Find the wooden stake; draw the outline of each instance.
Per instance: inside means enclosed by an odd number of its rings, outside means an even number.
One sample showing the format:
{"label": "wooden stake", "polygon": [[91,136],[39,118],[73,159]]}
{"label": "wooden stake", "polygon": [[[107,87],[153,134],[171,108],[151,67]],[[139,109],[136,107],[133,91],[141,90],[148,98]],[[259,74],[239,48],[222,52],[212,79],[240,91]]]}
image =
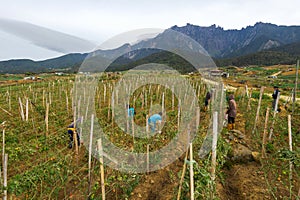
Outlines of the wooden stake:
{"label": "wooden stake", "polygon": [[262,86],[260,91],[260,95],[257,109],[256,116],[254,123],[254,127],[252,133],[253,135],[256,129],[257,123],[257,122],[259,118],[259,115],[261,103],[264,90],[264,86]]}
{"label": "wooden stake", "polygon": [[25,119],[23,108],[22,102],[20,96],[19,98],[20,112],[22,120],[23,122]]}
{"label": "wooden stake", "polygon": [[210,196],[211,199],[214,199],[214,194],[213,194],[215,182],[216,163],[217,165],[216,160],[217,154],[216,150],[217,148],[217,144],[218,126],[218,112],[214,112],[213,115],[213,130],[212,147],[212,161],[211,178],[212,182]]}
{"label": "wooden stake", "polygon": [[[194,200],[194,178],[193,163],[194,163],[193,156],[193,149],[192,142],[193,141],[189,141],[189,147],[190,153],[189,158],[190,156],[190,190],[191,198],[189,199]],[[190,137],[190,127],[188,127],[188,134],[189,136]],[[189,140],[191,139],[189,138]]]}
{"label": "wooden stake", "polygon": [[65,91],[66,95],[66,110],[69,117],[69,101],[67,91]]}
{"label": "wooden stake", "polygon": [[179,186],[177,198],[177,200],[180,200],[181,194],[181,190],[185,175],[186,169],[186,164],[188,153],[189,152],[187,149],[185,157],[184,162],[183,168],[180,181]]}
{"label": "wooden stake", "polygon": [[[288,115],[288,129],[289,145],[289,149],[291,153],[293,151],[292,144],[292,132],[291,119],[291,115]],[[293,164],[291,160],[289,163],[289,173],[290,189],[290,199],[293,199],[291,198],[292,196],[292,190],[293,184],[292,186],[293,172]]]}
{"label": "wooden stake", "polygon": [[88,191],[88,197],[90,196],[91,186],[91,158],[92,152],[93,136],[93,132],[94,120],[94,116],[92,113],[91,120],[91,126],[90,133],[89,148],[89,152],[88,167],[89,168],[88,177],[89,186]]}
{"label": "wooden stake", "polygon": [[3,132],[2,137],[3,138],[2,145],[3,143],[2,148],[2,163],[3,165],[1,166],[4,166],[4,162],[5,152],[5,129],[3,129],[3,130],[2,134]]}
{"label": "wooden stake", "polygon": [[251,105],[249,104],[251,104],[251,100],[253,88],[251,88],[249,95],[247,106],[247,111],[251,109]]}
{"label": "wooden stake", "polygon": [[146,160],[147,164],[147,173],[149,173],[150,169],[149,171],[150,167],[150,163],[149,156],[150,144],[147,144],[147,159],[146,157],[147,161]]}
{"label": "wooden stake", "polygon": [[164,99],[165,101],[164,96],[164,92],[162,95],[162,111],[160,112],[164,113],[165,106],[164,105]]}
{"label": "wooden stake", "polygon": [[264,130],[263,134],[262,149],[262,158],[266,158],[265,145],[267,134],[267,128],[269,116],[269,112],[270,108],[267,108],[265,120]]}
{"label": "wooden stake", "polygon": [[179,132],[180,124],[180,101],[178,98],[178,115],[177,128]]}
{"label": "wooden stake", "polygon": [[213,117],[213,132],[212,149],[212,163],[211,180],[214,181],[215,181],[216,162],[216,158],[217,154],[216,151],[217,143],[218,127],[218,112],[214,112]]}
{"label": "wooden stake", "polygon": [[147,138],[149,138],[149,125],[148,121],[149,115],[146,115],[146,130]]}
{"label": "wooden stake", "polygon": [[48,137],[48,133],[49,129],[48,123],[49,111],[49,103],[47,103],[46,106],[46,113],[45,117],[46,131],[46,137]]}
{"label": "wooden stake", "polygon": [[26,123],[28,121],[28,117],[29,113],[28,114],[29,110],[29,107],[28,109],[29,103],[28,98],[26,98],[26,118],[25,116]]}
{"label": "wooden stake", "polygon": [[76,127],[77,129],[76,116],[76,106],[74,106],[74,128],[73,135],[73,139],[75,146],[75,154],[78,155],[78,150],[79,152],[78,145],[77,134]]}
{"label": "wooden stake", "polygon": [[3,179],[4,177],[3,185],[4,189],[3,194],[3,200],[7,200],[7,189],[6,191],[7,185],[7,176],[8,160],[8,154],[5,154],[4,158],[3,169]]}
{"label": "wooden stake", "polygon": [[172,110],[174,110],[174,100],[175,102],[174,97],[175,99],[174,94],[174,86],[172,86]]}
{"label": "wooden stake", "polygon": [[101,138],[97,140],[99,155],[100,166],[101,182],[102,199],[103,200],[105,200],[105,188],[104,173],[104,169],[103,154],[102,142]]}

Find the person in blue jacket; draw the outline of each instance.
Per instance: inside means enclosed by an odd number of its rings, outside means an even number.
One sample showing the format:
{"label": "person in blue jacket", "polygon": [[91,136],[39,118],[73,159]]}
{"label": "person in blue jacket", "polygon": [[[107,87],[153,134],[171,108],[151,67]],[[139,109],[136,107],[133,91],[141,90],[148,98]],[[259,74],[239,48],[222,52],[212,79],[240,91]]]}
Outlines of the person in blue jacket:
{"label": "person in blue jacket", "polygon": [[130,118],[134,117],[135,113],[135,111],[133,107],[129,105],[127,105],[128,118],[129,117]]}
{"label": "person in blue jacket", "polygon": [[159,114],[155,114],[149,117],[148,119],[148,123],[150,127],[152,132],[155,132],[156,128],[156,124],[157,122],[161,122],[162,118],[162,112],[157,113]]}

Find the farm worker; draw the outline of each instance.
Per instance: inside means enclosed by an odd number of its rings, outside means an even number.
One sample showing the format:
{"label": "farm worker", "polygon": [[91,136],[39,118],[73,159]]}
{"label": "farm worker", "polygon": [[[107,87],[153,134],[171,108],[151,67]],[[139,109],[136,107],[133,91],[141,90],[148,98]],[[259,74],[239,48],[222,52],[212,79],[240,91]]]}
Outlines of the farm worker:
{"label": "farm worker", "polygon": [[204,110],[205,112],[208,108],[209,103],[211,99],[211,93],[209,90],[206,94],[205,101],[205,105]]}
{"label": "farm worker", "polygon": [[278,86],[274,86],[274,91],[272,95],[273,100],[272,105],[273,110],[275,110],[276,102],[276,100],[279,94],[279,90]]}
{"label": "farm worker", "polygon": [[226,113],[227,115],[228,113],[228,124],[227,126],[228,130],[231,130],[235,128],[235,120],[237,112],[237,107],[236,103],[234,99],[234,95],[232,94],[230,95],[229,96],[228,109]]}
{"label": "farm worker", "polygon": [[161,123],[162,117],[162,112],[157,113],[159,114],[155,114],[149,117],[148,119],[148,123],[150,127],[152,132],[155,132],[156,128],[156,123]]}
{"label": "farm worker", "polygon": [[[77,134],[78,147],[79,145],[80,147],[80,141],[79,132],[77,128],[78,127],[74,127],[74,122],[72,122],[68,127],[68,132],[70,140],[69,143],[69,148],[71,149],[73,145],[73,138],[74,130]],[[75,126],[81,122],[81,117],[76,120],[76,124]]]}

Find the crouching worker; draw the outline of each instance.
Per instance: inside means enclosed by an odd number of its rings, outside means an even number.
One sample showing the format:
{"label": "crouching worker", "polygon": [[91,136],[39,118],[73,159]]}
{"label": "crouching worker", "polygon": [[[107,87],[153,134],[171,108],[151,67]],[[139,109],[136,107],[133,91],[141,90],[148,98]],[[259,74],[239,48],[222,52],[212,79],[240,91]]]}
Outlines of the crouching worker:
{"label": "crouching worker", "polygon": [[[77,143],[79,147],[80,145],[80,138],[79,133],[80,135],[78,128],[77,130],[77,124],[81,122],[81,118],[78,118],[76,121],[76,125],[73,121],[68,127],[68,132],[70,141],[69,142],[69,148],[71,149],[73,146],[73,142],[74,130],[77,136]],[[75,125],[76,127],[74,127]]]}
{"label": "crouching worker", "polygon": [[155,114],[148,118],[148,123],[150,127],[152,132],[155,132],[156,130],[156,123],[161,123],[162,119],[162,112],[157,113],[159,114]]}

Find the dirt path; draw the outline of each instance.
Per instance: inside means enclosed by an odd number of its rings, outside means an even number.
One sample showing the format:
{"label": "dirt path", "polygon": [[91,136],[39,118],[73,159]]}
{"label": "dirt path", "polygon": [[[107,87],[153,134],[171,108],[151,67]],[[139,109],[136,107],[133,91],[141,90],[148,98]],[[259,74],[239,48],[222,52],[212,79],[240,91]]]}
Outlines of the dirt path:
{"label": "dirt path", "polygon": [[233,150],[233,154],[230,161],[226,168],[222,170],[225,175],[224,185],[218,184],[217,188],[217,192],[220,199],[225,200],[233,200],[254,199],[256,200],[271,199],[266,182],[264,179],[264,173],[262,170],[261,164],[253,159],[252,152],[253,152],[252,145],[253,144],[249,136],[245,134],[245,120],[244,116],[238,113],[236,124],[236,129],[243,134],[242,139],[238,137],[232,133],[229,133],[226,137],[232,140],[227,139],[231,144]]}
{"label": "dirt path", "polygon": [[131,195],[132,195],[130,199],[131,200],[173,200],[176,195],[176,191],[174,191],[178,185],[179,181],[177,174],[182,168],[183,164],[183,160],[180,160],[180,159],[165,168],[155,172],[153,172],[147,175],[144,175],[143,179],[142,179],[140,184],[135,188]]}

